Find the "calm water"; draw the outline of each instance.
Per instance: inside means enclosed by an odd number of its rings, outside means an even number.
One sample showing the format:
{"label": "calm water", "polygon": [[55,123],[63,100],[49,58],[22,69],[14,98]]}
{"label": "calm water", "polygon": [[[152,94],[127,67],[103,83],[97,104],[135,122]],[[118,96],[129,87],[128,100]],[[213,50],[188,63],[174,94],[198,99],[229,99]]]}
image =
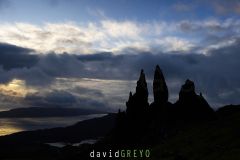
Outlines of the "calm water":
{"label": "calm water", "polygon": [[93,144],[97,142],[99,140],[95,139],[87,139],[89,140],[84,140],[79,143],[67,143],[63,142],[49,143],[45,143],[51,146],[57,147],[61,148],[67,145],[78,146],[84,144]]}
{"label": "calm water", "polygon": [[84,115],[80,116],[68,117],[40,118],[1,118],[0,121],[0,136],[9,134],[21,131],[30,130],[40,129],[58,127],[62,127],[74,124],[77,122],[81,121],[98,117],[101,117],[107,114],[92,114],[90,115]]}

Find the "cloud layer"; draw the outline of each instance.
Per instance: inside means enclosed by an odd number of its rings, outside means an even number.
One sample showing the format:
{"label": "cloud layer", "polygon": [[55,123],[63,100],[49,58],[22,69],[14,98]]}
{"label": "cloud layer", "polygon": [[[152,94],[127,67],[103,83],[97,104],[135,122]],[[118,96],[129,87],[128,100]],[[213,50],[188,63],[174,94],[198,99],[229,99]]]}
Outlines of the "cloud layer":
{"label": "cloud layer", "polygon": [[[170,91],[172,103],[176,100],[179,91],[182,83],[188,78],[195,81],[197,90],[202,92],[214,107],[225,104],[234,103],[240,103],[238,98],[240,94],[240,77],[238,73],[238,68],[240,68],[239,60],[240,40],[236,38],[234,42],[228,45],[209,49],[207,55],[194,53],[194,52],[186,54],[163,52],[155,54],[134,49],[125,49],[125,54],[116,55],[110,52],[99,53],[87,55],[66,54],[59,54],[51,53],[43,55],[39,54],[31,55],[31,50],[26,49],[10,45],[2,44],[0,50],[9,56],[7,63],[9,67],[6,70],[6,61],[0,61],[1,72],[0,83],[7,83],[15,79],[23,80],[27,86],[34,88],[36,90],[47,91],[38,99],[43,99],[50,104],[54,101],[55,105],[59,103],[66,104],[60,100],[62,95],[66,98],[65,100],[71,100],[71,105],[82,101],[82,107],[84,103],[93,106],[103,106],[105,104],[116,107],[124,106],[124,100],[127,96],[130,90],[134,90],[135,82],[138,78],[140,69],[143,68],[147,74],[147,78],[150,82],[148,86],[151,94],[151,82],[155,65],[159,64],[165,74]],[[12,58],[20,56],[21,65],[16,65],[16,59]],[[62,79],[66,80],[60,84],[56,83]],[[113,96],[118,94],[118,98]],[[111,104],[115,98],[114,104]],[[71,79],[75,79],[74,83]],[[82,94],[87,92],[87,95]]]}
{"label": "cloud layer", "polygon": [[[240,40],[240,20],[232,18],[225,19],[185,20],[172,22],[166,21],[159,21],[141,22],[125,20],[119,21],[104,17],[98,22],[88,22],[84,24],[79,24],[71,22],[61,23],[47,23],[42,25],[38,25],[23,23],[0,24],[0,75],[0,83],[6,85],[0,89],[2,96],[1,102],[2,106],[13,105],[19,102],[17,107],[26,105],[42,105],[46,106],[95,107],[112,109],[123,108],[129,91],[135,89],[135,83],[138,78],[140,69],[144,69],[149,81],[149,93],[152,93],[151,88],[154,70],[155,65],[159,64],[165,74],[171,95],[170,99],[173,103],[177,99],[181,84],[188,78],[195,80],[197,91],[201,91],[210,103],[215,107],[226,104],[233,103],[240,103],[239,99],[240,93],[240,77],[237,70],[240,66],[239,60]],[[12,81],[21,82],[25,86],[21,89],[22,93],[7,88]],[[175,9],[186,12],[190,11],[192,6],[183,6],[175,6]]]}
{"label": "cloud layer", "polygon": [[[188,52],[195,48],[200,46],[204,48],[213,47],[224,45],[237,34],[239,34],[240,21],[237,19],[231,19],[231,18],[223,20],[215,19],[208,19],[199,21],[185,20],[175,22],[157,21],[145,22],[127,21],[129,20],[121,21],[112,20],[106,18],[96,23],[90,22],[83,24],[78,24],[73,22],[59,23],[47,23],[43,25],[36,25],[24,23],[18,23],[10,24],[4,23],[0,24],[0,33],[1,35],[0,42],[16,45],[21,47],[34,49],[38,52],[43,53],[55,52],[56,53],[65,53],[63,52],[79,54],[93,53],[101,51],[107,52],[112,52],[116,54],[127,48],[134,48],[142,51],[171,52],[169,51],[182,52]],[[203,44],[203,41],[206,42],[206,38],[208,43]],[[204,53],[201,49],[199,52]],[[222,40],[219,42],[216,40]]]}

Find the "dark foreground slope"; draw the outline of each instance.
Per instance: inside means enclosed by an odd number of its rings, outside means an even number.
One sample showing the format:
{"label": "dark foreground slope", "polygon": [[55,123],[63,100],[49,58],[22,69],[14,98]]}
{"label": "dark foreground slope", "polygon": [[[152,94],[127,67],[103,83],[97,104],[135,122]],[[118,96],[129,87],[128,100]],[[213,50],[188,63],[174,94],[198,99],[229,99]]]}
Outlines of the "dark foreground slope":
{"label": "dark foreground slope", "polygon": [[166,139],[163,143],[153,147],[151,160],[187,160],[236,160],[240,159],[240,111],[240,105],[236,106],[231,105],[220,108],[216,113],[218,115],[216,120],[206,123],[201,123],[189,125],[185,127],[180,130],[174,135]]}

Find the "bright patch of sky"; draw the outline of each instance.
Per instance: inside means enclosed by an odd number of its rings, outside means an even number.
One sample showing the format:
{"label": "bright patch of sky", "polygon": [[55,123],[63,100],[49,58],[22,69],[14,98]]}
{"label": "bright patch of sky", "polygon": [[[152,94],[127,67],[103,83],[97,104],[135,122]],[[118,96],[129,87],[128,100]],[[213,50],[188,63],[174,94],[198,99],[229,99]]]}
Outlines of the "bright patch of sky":
{"label": "bright patch of sky", "polygon": [[1,35],[0,42],[13,44],[18,46],[30,48],[42,53],[54,52],[59,53],[67,52],[77,54],[86,54],[100,52],[112,52],[117,53],[126,48],[132,48],[149,52],[191,52],[192,49],[198,48],[200,53],[207,53],[209,48],[227,45],[229,41],[219,44],[215,41],[204,44],[205,40],[212,36],[221,38],[226,35],[232,36],[239,32],[239,22],[238,17],[240,13],[240,2],[236,0],[228,1],[212,0],[214,1],[198,0],[190,1],[186,0],[182,1],[175,0],[171,1],[163,0],[152,0],[148,1],[142,0],[118,0],[114,1],[106,0],[26,0],[22,1],[16,0],[0,0],[0,33]]}

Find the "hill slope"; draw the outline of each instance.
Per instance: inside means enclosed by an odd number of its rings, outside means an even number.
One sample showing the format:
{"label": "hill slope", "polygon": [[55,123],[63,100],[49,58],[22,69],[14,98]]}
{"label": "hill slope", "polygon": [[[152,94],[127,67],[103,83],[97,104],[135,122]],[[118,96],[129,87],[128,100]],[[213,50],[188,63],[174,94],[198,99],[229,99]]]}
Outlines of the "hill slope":
{"label": "hill slope", "polygon": [[92,114],[97,114],[104,113],[101,111],[88,109],[72,108],[53,107],[49,108],[43,107],[30,107],[28,108],[18,108],[7,111],[4,111],[0,112],[0,118],[25,118],[44,117],[63,117],[74,116]]}
{"label": "hill slope", "polygon": [[150,159],[157,160],[159,159],[164,160],[178,159],[185,160],[233,160],[240,159],[240,137],[239,139],[240,131],[240,126],[239,128],[240,120],[240,106],[235,106],[232,105],[223,107],[216,112],[218,117],[217,120],[207,123],[201,123],[187,126],[178,131],[176,134],[168,138],[161,144],[153,148],[152,153],[152,158]]}

